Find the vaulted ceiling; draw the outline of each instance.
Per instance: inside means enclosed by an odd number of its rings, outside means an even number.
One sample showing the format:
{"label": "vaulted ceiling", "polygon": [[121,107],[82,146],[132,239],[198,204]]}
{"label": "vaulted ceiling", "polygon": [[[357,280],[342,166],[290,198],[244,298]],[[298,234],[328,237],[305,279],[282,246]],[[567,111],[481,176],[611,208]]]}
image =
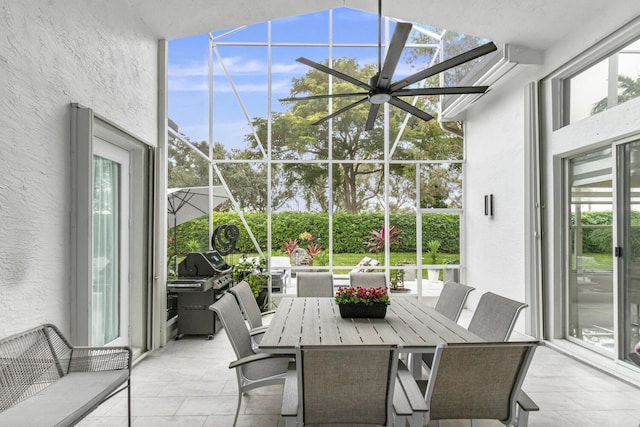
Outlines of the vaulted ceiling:
{"label": "vaulted ceiling", "polygon": [[[497,41],[545,51],[576,30],[588,26],[598,27],[600,22],[611,22],[621,25],[640,14],[640,2],[635,0],[429,0],[383,0],[382,6],[384,15]],[[118,0],[126,3],[138,13],[149,28],[159,38],[173,39],[260,22],[324,10],[329,8],[348,7],[377,14],[377,0],[164,0],[160,3],[155,0]]]}

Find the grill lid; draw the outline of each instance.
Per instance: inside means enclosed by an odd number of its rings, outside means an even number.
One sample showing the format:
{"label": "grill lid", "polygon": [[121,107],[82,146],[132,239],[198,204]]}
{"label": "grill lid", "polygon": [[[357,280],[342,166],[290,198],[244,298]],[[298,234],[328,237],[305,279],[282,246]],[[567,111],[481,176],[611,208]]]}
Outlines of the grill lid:
{"label": "grill lid", "polygon": [[232,267],[228,265],[217,251],[209,251],[207,252],[195,252],[189,253],[183,261],[181,261],[178,267],[178,275],[180,278],[191,277],[210,277],[225,274],[231,271]]}

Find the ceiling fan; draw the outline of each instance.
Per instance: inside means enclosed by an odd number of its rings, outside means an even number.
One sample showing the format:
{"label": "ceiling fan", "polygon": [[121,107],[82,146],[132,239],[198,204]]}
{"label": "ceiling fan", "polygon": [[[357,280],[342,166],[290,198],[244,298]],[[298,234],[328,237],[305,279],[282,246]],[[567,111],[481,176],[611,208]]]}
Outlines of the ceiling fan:
{"label": "ceiling fan", "polygon": [[365,130],[372,130],[381,104],[388,103],[425,121],[430,121],[434,117],[399,98],[409,96],[453,95],[466,94],[481,94],[487,91],[488,86],[464,86],[452,87],[408,88],[408,86],[497,50],[495,45],[492,41],[394,82],[392,79],[412,27],[410,23],[397,23],[383,65],[381,59],[382,46],[381,39],[381,0],[378,1],[378,72],[366,83],[341,72],[303,57],[297,58],[296,61],[362,88],[364,92],[345,93],[286,98],[280,99],[281,102],[348,97],[363,97],[358,100],[313,123],[313,125],[318,125],[367,101],[371,103]]}

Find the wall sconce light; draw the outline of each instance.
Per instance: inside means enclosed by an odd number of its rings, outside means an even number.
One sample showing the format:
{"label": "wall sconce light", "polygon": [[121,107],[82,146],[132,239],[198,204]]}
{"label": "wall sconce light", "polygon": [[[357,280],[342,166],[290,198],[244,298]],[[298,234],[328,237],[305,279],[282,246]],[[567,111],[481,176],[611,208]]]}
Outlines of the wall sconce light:
{"label": "wall sconce light", "polygon": [[493,212],[494,214],[493,207],[493,194],[489,194],[484,196],[484,212],[485,216],[489,216],[493,217]]}

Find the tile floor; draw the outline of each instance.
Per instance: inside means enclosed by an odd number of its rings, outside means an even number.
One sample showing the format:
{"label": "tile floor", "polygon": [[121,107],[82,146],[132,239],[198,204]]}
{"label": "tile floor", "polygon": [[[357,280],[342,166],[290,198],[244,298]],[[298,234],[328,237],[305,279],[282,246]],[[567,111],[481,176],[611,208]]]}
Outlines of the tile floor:
{"label": "tile floor", "polygon": [[[136,427],[147,426],[151,427],[174,426],[223,427],[232,426],[237,399],[235,373],[227,368],[235,356],[223,329],[211,341],[197,335],[170,342],[166,347],[153,352],[137,364],[132,371],[132,425]],[[624,427],[640,427],[640,389],[596,370],[547,346],[541,346],[537,350],[524,385],[525,390],[541,408],[541,412],[531,413],[529,426]],[[280,427],[285,425],[279,414],[281,402],[282,386],[273,386],[248,392],[243,399],[237,427]],[[80,423],[80,427],[103,426],[126,426],[126,398],[122,395],[107,401]],[[441,422],[441,427],[468,426],[468,421]],[[479,422],[481,427],[502,425],[496,422]]]}

